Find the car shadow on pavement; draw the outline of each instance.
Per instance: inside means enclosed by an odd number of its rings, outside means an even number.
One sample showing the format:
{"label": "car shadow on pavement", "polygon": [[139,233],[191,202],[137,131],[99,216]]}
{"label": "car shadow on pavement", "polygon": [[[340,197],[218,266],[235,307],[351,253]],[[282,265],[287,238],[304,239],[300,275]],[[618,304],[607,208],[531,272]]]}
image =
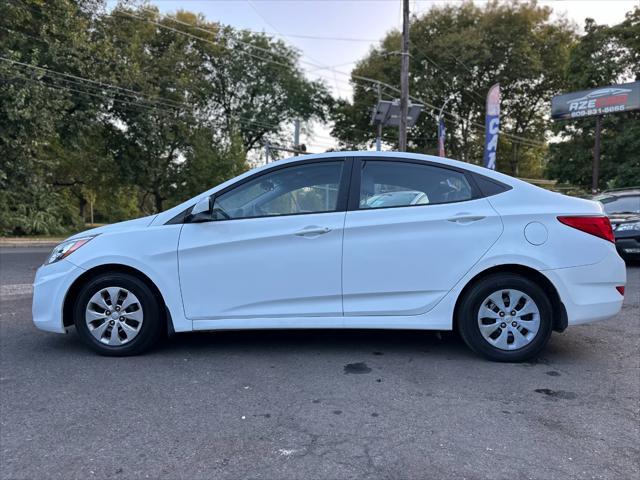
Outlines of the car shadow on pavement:
{"label": "car shadow on pavement", "polygon": [[330,329],[306,330],[286,329],[284,330],[266,330],[199,332],[180,334],[164,341],[158,350],[169,352],[189,351],[194,352],[213,349],[227,351],[268,350],[332,352],[362,350],[376,352],[384,351],[400,353],[417,352],[432,352],[438,350],[442,353],[456,354],[467,354],[465,345],[458,335],[452,332],[376,330],[360,330],[356,329],[334,330]]}
{"label": "car shadow on pavement", "polygon": [[[394,354],[432,354],[440,356],[465,358],[474,357],[457,333],[413,330],[371,330],[351,329],[337,330],[315,329],[311,330],[284,329],[280,330],[212,331],[180,333],[165,339],[142,356],[174,356],[187,355],[194,356],[214,356],[222,353],[226,354],[292,352],[300,353],[309,352],[334,354],[338,353],[367,352],[374,355]],[[40,347],[44,350],[63,351],[69,355],[95,355],[82,343],[72,328],[68,335],[42,335]]]}
{"label": "car shadow on pavement", "polygon": [[[445,332],[414,330],[319,329],[307,330],[284,329],[278,330],[214,331],[180,333],[165,339],[141,356],[172,358],[188,356],[192,358],[212,358],[231,355],[274,355],[279,356],[292,354],[337,355],[367,354],[372,355],[426,356],[434,360],[482,361],[481,357],[471,351],[456,332]],[[561,363],[565,360],[579,361],[584,356],[590,357],[595,353],[592,348],[585,348],[585,342],[577,342],[556,333],[540,356],[523,363],[529,365]],[[42,335],[40,348],[66,356],[97,356],[83,345],[73,329],[68,335],[58,336]]]}

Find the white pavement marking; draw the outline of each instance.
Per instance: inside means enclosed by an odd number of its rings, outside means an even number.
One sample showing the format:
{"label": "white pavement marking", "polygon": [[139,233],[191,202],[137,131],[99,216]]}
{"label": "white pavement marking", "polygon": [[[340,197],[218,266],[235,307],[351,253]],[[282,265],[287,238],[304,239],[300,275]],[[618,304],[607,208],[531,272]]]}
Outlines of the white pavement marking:
{"label": "white pavement marking", "polygon": [[9,285],[0,285],[0,297],[4,298],[6,297],[10,297],[27,296],[33,293],[33,284],[11,284]]}
{"label": "white pavement marking", "polygon": [[282,456],[288,457],[293,455],[293,454],[297,452],[297,450],[295,449],[278,449],[278,453]]}

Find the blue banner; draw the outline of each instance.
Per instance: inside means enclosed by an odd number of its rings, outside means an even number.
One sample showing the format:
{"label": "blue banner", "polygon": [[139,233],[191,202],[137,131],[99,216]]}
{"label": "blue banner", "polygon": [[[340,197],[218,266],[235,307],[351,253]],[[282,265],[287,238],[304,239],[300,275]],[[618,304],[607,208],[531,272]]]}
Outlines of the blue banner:
{"label": "blue banner", "polygon": [[500,89],[499,84],[495,84],[490,89],[487,96],[486,109],[485,136],[484,160],[483,164],[487,168],[495,170],[496,166],[496,156],[498,141],[500,118]]}

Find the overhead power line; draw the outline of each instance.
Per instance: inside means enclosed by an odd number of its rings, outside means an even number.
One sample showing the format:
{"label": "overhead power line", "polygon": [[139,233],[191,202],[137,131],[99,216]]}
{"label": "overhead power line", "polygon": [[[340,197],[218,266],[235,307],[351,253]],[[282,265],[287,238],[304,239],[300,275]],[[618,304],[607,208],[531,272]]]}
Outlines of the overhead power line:
{"label": "overhead power line", "polygon": [[[365,82],[372,85],[379,84],[392,91],[400,94],[400,90],[382,81],[337,70],[333,67],[320,65],[300,59],[300,63],[312,66],[319,70],[326,70],[338,75],[346,76],[353,81]],[[142,17],[126,12],[118,11],[116,15],[108,14],[112,17],[122,13],[128,17],[154,24],[157,26],[191,38],[195,40],[203,41],[218,46],[218,44],[208,39],[163,24],[154,20]],[[519,141],[525,145],[537,147],[544,146],[544,144],[527,138],[507,133],[501,133],[504,137]],[[236,43],[272,56],[286,58],[272,51],[250,43],[233,38]],[[278,65],[282,67],[291,68],[291,63],[286,63],[256,55],[240,49],[239,53],[247,55],[266,62]],[[194,29],[202,31],[209,34],[218,34],[225,36],[222,31],[216,32],[204,28],[199,26],[183,22],[173,17],[164,15],[165,18],[170,18],[172,21]],[[438,110],[439,108],[418,97],[411,96],[408,98],[422,103],[434,112]],[[448,111],[444,111],[445,115],[460,121],[466,121],[468,120]],[[127,91],[122,87],[107,84],[98,81],[106,88],[114,88]],[[469,122],[476,127],[484,130],[484,125],[474,122]],[[132,90],[129,92],[140,96],[140,92]],[[92,81],[89,79],[83,79],[86,81]],[[175,101],[168,100],[170,103]],[[158,12],[150,10],[154,13]]]}
{"label": "overhead power line", "polygon": [[[379,80],[354,74],[340,71],[328,66],[324,66],[300,59],[300,63],[315,67],[319,70],[325,70],[357,80],[367,82],[373,85],[379,84],[395,92],[400,93],[399,89]],[[214,44],[211,40],[170,27],[154,20],[141,17],[126,12],[127,16],[152,23],[158,26],[192,38]],[[500,133],[505,138],[517,140],[524,145],[535,147],[543,147],[545,144],[532,139],[505,132]],[[485,126],[477,122],[470,121],[450,111],[442,111],[449,117],[459,121],[470,122],[468,123],[484,131]],[[221,32],[214,32],[205,28],[187,23],[166,15],[162,16],[168,18],[177,23],[208,33],[219,33],[225,35]],[[291,65],[255,55],[245,51],[240,51],[241,54],[245,54],[267,62],[289,68]],[[276,55],[273,51],[235,39],[233,40],[238,43],[246,46],[251,49],[259,50],[272,56]],[[439,108],[421,98],[409,95],[409,99],[420,102],[431,109],[432,113],[439,111]]]}
{"label": "overhead power line", "polygon": [[90,84],[95,87],[101,87],[107,89],[116,90],[118,94],[138,99],[146,100],[148,102],[157,105],[172,108],[183,108],[185,104],[159,97],[152,97],[145,95],[138,91],[95,80],[67,73],[57,71],[44,67],[30,64],[14,60],[0,56],[0,60],[11,63],[15,65],[40,71],[47,75],[52,75],[69,79],[68,81],[73,81]]}
{"label": "overhead power line", "polygon": [[[519,140],[520,142],[529,146],[538,147],[543,147],[545,144],[523,137],[507,133],[501,133],[501,135],[511,139]],[[400,93],[401,90],[387,83],[366,77],[352,74],[354,78],[369,82],[373,84],[379,84],[395,92]],[[410,95],[409,98],[414,101],[419,102],[430,108],[432,113],[438,112],[440,108],[419,97]],[[444,110],[443,113],[450,117],[460,121],[468,121],[468,120],[454,113]],[[476,122],[469,121],[469,124],[479,128],[484,131],[485,126]]]}
{"label": "overhead power line", "polygon": [[[94,90],[79,89],[63,85],[53,84],[42,79],[35,78],[26,76],[20,72],[16,71],[12,76],[16,78],[38,83],[48,88],[59,90],[63,90],[81,94],[85,94],[93,97],[116,102],[127,105],[140,107],[149,110],[153,110],[170,115],[174,115],[177,111],[160,109],[154,104],[136,102],[129,100],[119,99],[104,93],[99,93]],[[91,82],[91,79],[74,75],[72,77],[76,80],[65,78],[67,74],[50,69],[34,65],[27,64],[0,57],[0,60],[8,61],[22,66],[29,67],[36,70],[46,70],[48,75],[64,82],[70,82],[75,85],[87,88],[97,88],[89,84],[82,82]],[[248,119],[244,117],[231,118],[236,122],[247,125],[255,125],[274,130],[280,130],[282,125]],[[195,107],[191,105],[182,103],[180,107],[192,112],[195,111]],[[113,88],[124,88],[102,82],[98,82],[104,85],[108,85]],[[218,102],[212,102],[219,106]]]}
{"label": "overhead power line", "polygon": [[[117,14],[122,14],[141,21],[145,21],[153,24],[157,26],[174,32],[180,34],[218,46],[219,44],[209,39],[198,36],[169,26],[152,19],[142,17],[123,11],[118,11]],[[216,32],[202,27],[198,25],[194,25],[180,20],[172,16],[159,14],[164,18],[166,18],[175,23],[209,34],[226,37],[222,29]],[[246,47],[274,57],[279,57],[285,60],[290,58],[282,54],[278,54],[266,48],[243,41],[233,36],[232,40],[237,43]],[[258,59],[264,60],[287,68],[291,68],[291,63],[287,63],[270,60],[248,52],[242,51],[239,53],[248,55]],[[145,11],[156,14],[157,12],[153,10],[142,8]]]}
{"label": "overhead power line", "polygon": [[[33,82],[38,83],[47,88],[58,90],[62,90],[91,96],[102,99],[106,99],[123,104],[124,105],[133,106],[147,110],[152,110],[171,115],[173,112],[166,111],[150,105],[118,99],[93,92],[90,92],[85,90],[77,89],[66,86],[52,84],[41,79],[32,78],[15,72],[11,77]],[[3,77],[7,78],[3,72],[0,73]]]}
{"label": "overhead power line", "polygon": [[[413,49],[429,63],[438,70],[450,78],[454,77],[451,73],[442,67],[437,63],[421,49],[419,48],[412,42],[411,44]],[[471,94],[479,100],[481,106],[484,107],[484,104],[486,96],[481,95],[475,90],[471,88],[467,87],[466,89],[461,89],[461,92]]]}
{"label": "overhead power line", "polygon": [[[299,34],[283,33],[282,35],[290,38],[294,38],[314,40],[331,41],[352,42],[373,43],[381,41],[380,39],[357,38],[351,37],[341,37],[325,36],[303,35]],[[271,32],[262,32],[254,30],[248,30],[257,33],[273,33]]]}
{"label": "overhead power line", "polygon": [[[245,0],[249,5],[256,13],[266,24],[277,32],[277,34],[284,38],[287,38],[287,36],[281,33],[279,29],[264,16],[257,7],[252,0]],[[334,74],[335,87],[338,92],[340,92],[340,88],[338,87],[337,80],[335,73]],[[322,62],[312,57],[307,55],[309,59],[315,62],[322,64]]]}
{"label": "overhead power line", "polygon": [[[147,104],[143,104],[115,98],[106,95],[70,87],[63,85],[52,84],[43,80],[25,76],[18,73],[15,73],[10,77],[40,84],[46,88],[62,91],[67,91],[87,95],[105,100],[117,102],[127,106],[132,106],[144,109],[145,110],[157,111],[171,116],[175,114],[175,111],[171,111],[163,110]],[[271,124],[244,119],[241,117],[233,120],[244,125],[256,125],[268,128],[281,129],[280,125]],[[7,78],[3,72],[0,72],[0,75]]]}

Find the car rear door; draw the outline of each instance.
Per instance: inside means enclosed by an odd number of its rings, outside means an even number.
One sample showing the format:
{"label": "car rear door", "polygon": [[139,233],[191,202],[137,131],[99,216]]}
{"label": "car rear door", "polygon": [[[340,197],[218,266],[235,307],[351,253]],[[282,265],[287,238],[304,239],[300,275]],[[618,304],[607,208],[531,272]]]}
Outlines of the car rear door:
{"label": "car rear door", "polygon": [[[423,162],[395,159],[356,159],[353,169],[353,177],[349,207],[345,221],[343,255],[343,307],[345,316],[364,315],[414,315],[428,312],[484,254],[502,233],[502,223],[497,213],[479,193],[470,175],[461,170]],[[397,192],[417,190],[426,194],[428,203],[414,205],[372,208],[367,202],[368,197],[386,192]]]}

